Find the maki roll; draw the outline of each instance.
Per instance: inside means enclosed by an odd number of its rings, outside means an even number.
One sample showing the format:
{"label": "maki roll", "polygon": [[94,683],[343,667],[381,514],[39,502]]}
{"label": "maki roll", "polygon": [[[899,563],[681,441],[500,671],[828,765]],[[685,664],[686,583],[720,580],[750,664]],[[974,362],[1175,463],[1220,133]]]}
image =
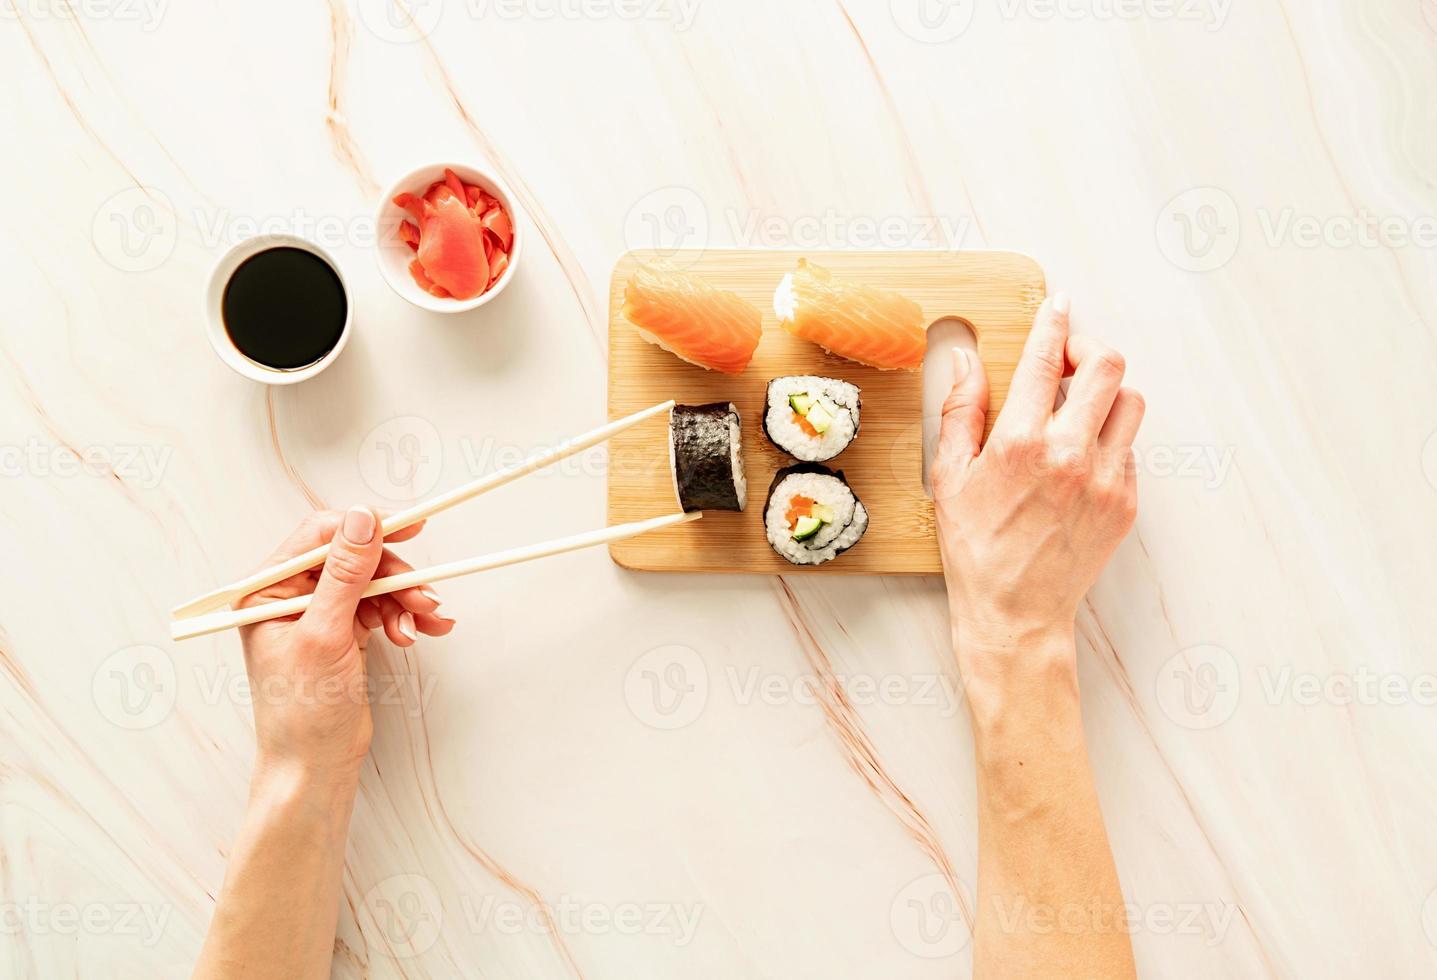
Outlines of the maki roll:
{"label": "maki roll", "polygon": [[676,405],[670,412],[670,459],[678,501],[682,511],[713,510],[743,511],[746,503],[746,484],[742,463],[740,415],[732,403],[713,403],[698,406]]}
{"label": "maki roll", "polygon": [[867,529],[869,519],[867,510],[848,485],[843,474],[815,464],[803,464],[779,470],[771,486],[764,516],[767,539],[776,552],[791,563],[798,565],[816,565],[831,560],[857,543]]}
{"label": "maki roll", "polygon": [[858,433],[860,422],[860,389],[851,383],[836,379],[813,376],[789,376],[774,379],[768,383],[763,429],[767,437],[782,451],[804,462],[822,462],[832,459],[849,446]]}

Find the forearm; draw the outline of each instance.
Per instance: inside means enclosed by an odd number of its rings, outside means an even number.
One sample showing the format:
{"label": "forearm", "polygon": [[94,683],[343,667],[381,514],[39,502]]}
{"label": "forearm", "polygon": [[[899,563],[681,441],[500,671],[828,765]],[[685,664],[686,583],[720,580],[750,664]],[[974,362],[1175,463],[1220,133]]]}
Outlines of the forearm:
{"label": "forearm", "polygon": [[194,976],[203,980],[242,977],[324,978],[329,976],[337,918],[346,839],[357,783],[356,776],[305,773],[292,766],[273,766],[257,763],[245,819],[227,868],[226,877]]}
{"label": "forearm", "polygon": [[1082,728],[1072,633],[978,638],[954,631],[972,713],[978,769],[979,860],[974,952],[974,977],[1016,976],[1129,977],[1135,974],[1122,897],[1095,789]]}

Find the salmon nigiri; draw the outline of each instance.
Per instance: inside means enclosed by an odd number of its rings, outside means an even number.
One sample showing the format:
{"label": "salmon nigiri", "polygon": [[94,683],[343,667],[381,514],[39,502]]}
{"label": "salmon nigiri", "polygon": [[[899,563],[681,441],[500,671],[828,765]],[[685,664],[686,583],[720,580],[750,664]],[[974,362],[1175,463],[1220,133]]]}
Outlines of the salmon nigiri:
{"label": "salmon nigiri", "polygon": [[753,356],[761,337],[761,310],[734,293],[716,288],[707,281],[661,262],[640,265],[626,283],[623,315],[638,327],[640,336],[686,361],[705,368],[731,374],[741,373]]}
{"label": "salmon nigiri", "polygon": [[840,356],[881,369],[920,369],[926,352],[927,324],[918,304],[892,291],[836,278],[830,272],[801,258],[797,270],[783,279],[774,295],[774,310],[783,328]]}

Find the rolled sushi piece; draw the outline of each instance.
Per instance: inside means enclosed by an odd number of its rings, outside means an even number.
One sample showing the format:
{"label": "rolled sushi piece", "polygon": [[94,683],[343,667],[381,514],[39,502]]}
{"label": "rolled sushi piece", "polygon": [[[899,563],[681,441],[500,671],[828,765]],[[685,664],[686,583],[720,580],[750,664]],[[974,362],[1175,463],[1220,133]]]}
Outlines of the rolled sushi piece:
{"label": "rolled sushi piece", "polygon": [[670,459],[676,494],[682,511],[715,510],[742,511],[746,504],[747,487],[742,464],[741,428],[740,415],[732,403],[714,403],[702,405],[676,405],[670,412]]}
{"label": "rolled sushi piece", "polygon": [[869,519],[867,510],[848,485],[843,474],[816,464],[800,464],[778,471],[771,486],[764,516],[767,539],[778,554],[794,565],[817,565],[831,560],[854,546],[866,531]]}
{"label": "rolled sushi piece", "polygon": [[860,389],[856,385],[837,379],[814,376],[788,376],[771,380],[768,385],[766,409],[763,421],[763,432],[779,449],[803,462],[824,462],[832,459],[849,446],[857,435],[860,427]]}

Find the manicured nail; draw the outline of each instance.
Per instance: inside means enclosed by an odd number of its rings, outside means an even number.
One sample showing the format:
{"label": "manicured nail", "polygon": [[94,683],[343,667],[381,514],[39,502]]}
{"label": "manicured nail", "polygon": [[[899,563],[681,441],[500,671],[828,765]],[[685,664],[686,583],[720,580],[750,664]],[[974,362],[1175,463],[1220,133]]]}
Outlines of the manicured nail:
{"label": "manicured nail", "polygon": [[963,381],[971,370],[971,362],[969,353],[963,348],[954,346],[953,350],[955,362],[955,383]]}
{"label": "manicured nail", "polygon": [[1060,315],[1064,316],[1068,315],[1070,308],[1070,296],[1064,291],[1059,291],[1053,296],[1052,305],[1053,311]]}
{"label": "manicured nail", "polygon": [[417,641],[418,637],[413,616],[408,610],[401,613],[398,622],[398,628],[400,632],[412,642]]}
{"label": "manicured nail", "polygon": [[343,524],[343,532],[346,540],[354,544],[368,544],[373,538],[377,523],[373,512],[367,508],[359,506],[354,506],[347,511]]}
{"label": "manicured nail", "polygon": [[420,593],[436,604],[440,604],[441,600],[438,594],[429,586],[426,585],[419,588]]}

